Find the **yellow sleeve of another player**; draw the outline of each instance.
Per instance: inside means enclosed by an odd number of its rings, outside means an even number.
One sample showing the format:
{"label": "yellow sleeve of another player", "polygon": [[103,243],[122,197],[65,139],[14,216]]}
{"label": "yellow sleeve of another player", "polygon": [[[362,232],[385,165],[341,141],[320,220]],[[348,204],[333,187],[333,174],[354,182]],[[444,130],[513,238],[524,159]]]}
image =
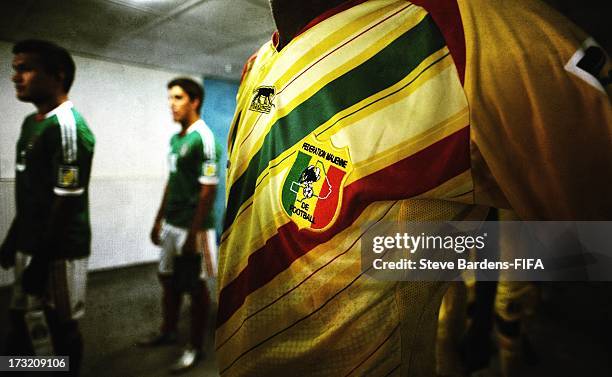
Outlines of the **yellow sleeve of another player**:
{"label": "yellow sleeve of another player", "polygon": [[612,219],[612,113],[610,101],[610,73],[612,68],[609,57],[592,39],[561,15],[541,2],[534,0],[509,1],[499,0],[459,0],[466,40],[466,69],[465,90],[470,104],[473,172],[476,203],[514,209],[522,219],[572,219],[579,220]]}

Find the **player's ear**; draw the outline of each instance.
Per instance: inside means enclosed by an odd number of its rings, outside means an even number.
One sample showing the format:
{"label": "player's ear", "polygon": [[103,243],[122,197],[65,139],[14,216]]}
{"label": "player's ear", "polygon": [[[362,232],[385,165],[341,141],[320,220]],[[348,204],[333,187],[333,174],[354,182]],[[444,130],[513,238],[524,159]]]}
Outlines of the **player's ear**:
{"label": "player's ear", "polygon": [[197,98],[191,101],[192,106],[196,113],[200,114],[201,103],[201,99],[197,99]]}
{"label": "player's ear", "polygon": [[55,76],[55,78],[59,86],[64,90],[64,81],[66,76],[65,72],[59,71]]}

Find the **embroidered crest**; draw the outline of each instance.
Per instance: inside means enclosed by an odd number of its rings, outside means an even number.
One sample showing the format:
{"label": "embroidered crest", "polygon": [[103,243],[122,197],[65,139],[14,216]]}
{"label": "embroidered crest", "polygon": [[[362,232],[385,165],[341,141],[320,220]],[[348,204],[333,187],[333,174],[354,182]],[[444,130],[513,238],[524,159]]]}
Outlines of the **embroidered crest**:
{"label": "embroidered crest", "polygon": [[281,189],[281,203],[285,212],[300,229],[307,228],[314,231],[323,231],[330,227],[337,218],[341,204],[344,184],[352,169],[348,148],[336,148],[329,139],[324,142],[318,140],[312,133],[302,143],[296,153],[291,156],[293,163],[286,177]]}
{"label": "embroidered crest", "polygon": [[179,152],[180,156],[180,157],[184,157],[187,153],[189,149],[189,148],[188,144],[183,144],[181,147]]}
{"label": "embroidered crest", "polygon": [[275,88],[272,86],[261,86],[253,91],[253,97],[250,105],[249,110],[269,114],[273,106],[273,101],[275,97]]}
{"label": "embroidered crest", "polygon": [[216,163],[205,162],[203,166],[202,176],[213,177],[217,175],[217,168]]}
{"label": "embroidered crest", "polygon": [[58,174],[58,187],[63,188],[71,188],[78,187],[79,168],[75,166],[61,165],[60,164]]}

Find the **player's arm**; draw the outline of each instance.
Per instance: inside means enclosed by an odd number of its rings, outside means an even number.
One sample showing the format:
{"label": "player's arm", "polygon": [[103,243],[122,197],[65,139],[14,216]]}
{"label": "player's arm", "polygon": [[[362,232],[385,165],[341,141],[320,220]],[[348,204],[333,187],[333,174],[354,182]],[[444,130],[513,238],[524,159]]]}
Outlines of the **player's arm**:
{"label": "player's arm", "polygon": [[[73,218],[75,213],[88,204],[82,199],[86,193],[90,177],[94,143],[93,137],[89,138],[82,135],[77,136],[76,128],[69,132],[58,127],[49,129],[43,136],[44,147],[51,162],[51,167],[54,180],[53,197],[48,218],[38,239],[37,239],[32,261],[24,273],[23,278],[23,287],[26,292],[38,294],[44,291],[48,269],[48,263],[57,256],[67,229],[69,219]],[[69,123],[63,127],[70,127]],[[73,123],[72,127],[76,127]]]}
{"label": "player's arm", "polygon": [[196,209],[192,223],[190,227],[186,241],[183,247],[183,251],[186,253],[195,253],[197,249],[196,246],[196,237],[198,233],[202,228],[203,221],[210,211],[212,211],[216,194],[217,184],[201,184],[200,189],[198,205]]}
{"label": "player's arm", "polygon": [[493,6],[489,1],[477,0],[462,3],[477,10],[478,22],[469,11],[463,21],[466,30],[472,30],[476,38],[466,39],[468,57],[473,63],[467,66],[465,89],[470,106],[473,176],[475,180],[475,198],[478,203],[513,209],[522,219],[571,220],[609,220],[612,212],[612,108],[610,104],[611,84],[609,78],[612,67],[608,54],[583,32],[541,2],[516,3],[497,0]]}
{"label": "player's arm", "polygon": [[67,213],[75,209],[75,199],[67,196],[55,196],[53,200],[49,217],[46,225],[41,235],[37,241],[35,249],[30,263],[24,271],[22,278],[22,285],[25,292],[36,295],[42,294],[45,290],[49,270],[48,266],[50,262],[56,255],[57,251],[61,244],[61,235],[64,233],[66,226]]}
{"label": "player's arm", "polygon": [[18,220],[14,219],[8,232],[0,248],[0,266],[5,269],[11,268],[15,264],[15,260],[17,237],[17,221]]}
{"label": "player's arm", "polygon": [[45,252],[42,250],[50,245],[57,246],[61,243],[60,239],[65,230],[67,224],[66,220],[68,217],[66,214],[75,210],[75,201],[74,197],[60,195],[62,196],[55,196],[52,203],[49,219],[46,225],[38,247],[37,248],[36,253],[41,255]]}
{"label": "player's arm", "polygon": [[196,253],[196,239],[197,235],[202,229],[203,222],[209,213],[213,210],[217,187],[219,178],[218,177],[217,157],[216,145],[214,141],[214,136],[211,134],[209,139],[201,141],[205,144],[201,174],[199,178],[200,188],[198,204],[190,227],[186,241],[183,247],[183,253]]}
{"label": "player's arm", "polygon": [[160,235],[163,217],[165,212],[165,207],[167,199],[168,193],[168,185],[166,184],[161,202],[152,228],[150,236],[152,243],[156,245],[160,245],[161,243]]}
{"label": "player's arm", "polygon": [[68,219],[72,218],[72,214],[83,209],[87,204],[82,197],[87,194],[91,171],[93,157],[94,143],[93,135],[81,134],[74,123],[64,120],[65,125],[46,131],[45,140],[46,150],[52,163],[51,167],[54,180],[53,194],[53,200],[47,223],[44,230],[42,239],[43,243],[39,247],[39,253],[50,244],[54,246],[59,246],[65,233]]}

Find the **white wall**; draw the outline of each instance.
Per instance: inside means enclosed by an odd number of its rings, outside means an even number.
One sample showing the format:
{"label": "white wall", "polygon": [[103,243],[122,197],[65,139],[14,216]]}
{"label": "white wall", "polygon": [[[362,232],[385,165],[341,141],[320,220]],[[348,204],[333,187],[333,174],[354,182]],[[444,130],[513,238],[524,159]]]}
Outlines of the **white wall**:
{"label": "white wall", "polygon": [[[90,206],[93,236],[90,269],[99,269],[157,260],[159,251],[148,241],[148,234],[160,200],[167,171],[165,160],[169,138],[178,128],[172,121],[166,98],[166,83],[182,73],[167,72],[77,56],[73,56],[77,67],[76,78],[69,97],[85,118],[97,139],[90,188]],[[12,44],[0,42],[0,237],[4,238],[14,214],[13,200],[15,144],[23,118],[35,110],[32,105],[19,102],[15,97],[11,78]],[[11,275],[4,271],[0,273],[0,285],[10,282]]]}

